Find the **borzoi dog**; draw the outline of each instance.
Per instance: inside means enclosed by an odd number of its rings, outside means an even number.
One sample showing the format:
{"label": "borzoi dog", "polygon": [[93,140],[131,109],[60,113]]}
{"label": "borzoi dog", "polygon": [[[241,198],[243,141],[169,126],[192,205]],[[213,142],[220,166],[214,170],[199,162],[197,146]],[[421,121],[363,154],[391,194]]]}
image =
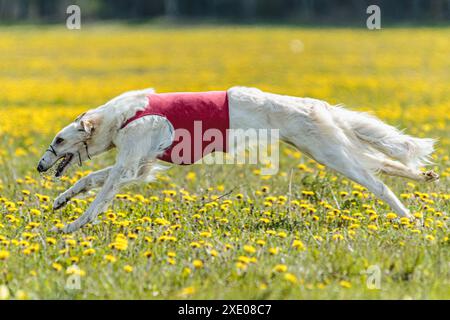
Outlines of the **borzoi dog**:
{"label": "borzoi dog", "polygon": [[411,137],[367,114],[353,111],[315,99],[294,97],[267,93],[253,88],[235,87],[221,92],[156,94],[152,89],[127,92],[97,108],[86,112],[58,133],[41,159],[37,168],[39,172],[45,172],[57,163],[56,176],[62,176],[70,165],[90,158],[116,147],[118,151],[116,163],[112,166],[88,175],[57,197],[53,205],[54,209],[62,208],[72,197],[96,187],[101,187],[97,196],[83,215],[59,231],[72,232],[92,221],[107,208],[120,188],[132,182],[151,180],[159,169],[158,159],[181,164],[188,164],[196,161],[206,153],[214,151],[228,151],[227,140],[219,141],[211,151],[204,142],[193,141],[192,144],[200,144],[199,153],[176,159],[171,158],[179,142],[174,132],[181,130],[188,134],[196,130],[192,122],[199,121],[203,124],[202,133],[212,130],[226,135],[229,129],[278,129],[280,140],[293,146],[316,161],[336,171],[371,191],[374,195],[385,202],[401,217],[411,217],[408,210],[387,186],[375,176],[380,173],[426,182],[437,180],[439,176],[432,171],[421,172],[419,166],[426,164],[433,149],[434,140]]}

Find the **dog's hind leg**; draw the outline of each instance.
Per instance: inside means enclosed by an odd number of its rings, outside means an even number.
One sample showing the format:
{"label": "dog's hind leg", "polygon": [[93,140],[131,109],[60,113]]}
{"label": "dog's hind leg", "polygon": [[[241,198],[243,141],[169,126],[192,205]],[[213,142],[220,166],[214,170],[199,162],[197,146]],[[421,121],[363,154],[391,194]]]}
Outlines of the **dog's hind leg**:
{"label": "dog's hind leg", "polygon": [[403,217],[410,217],[409,211],[386,185],[378,179],[369,171],[359,164],[357,160],[349,156],[341,158],[346,162],[335,162],[334,159],[327,159],[324,164],[349,178],[354,181],[365,187],[377,197],[385,202],[398,214]]}
{"label": "dog's hind leg", "polygon": [[[358,155],[353,152],[343,145],[343,140],[340,144],[338,140],[319,134],[319,138],[317,135],[313,139],[317,141],[309,141],[306,146],[304,142],[298,139],[289,139],[289,142],[295,145],[299,150],[304,152],[320,163],[342,174],[357,183],[365,187],[377,197],[387,203],[399,215],[405,217],[410,217],[409,211],[400,201],[390,189],[381,181],[377,179],[369,169],[365,168],[363,164],[358,159]],[[335,138],[339,138],[339,132],[336,132]]]}
{"label": "dog's hind leg", "polygon": [[295,124],[291,124],[290,129],[281,134],[283,138],[313,158],[320,163],[338,172],[357,183],[365,187],[377,197],[386,203],[399,215],[405,217],[410,217],[409,211],[383,182],[376,178],[374,174],[377,168],[361,153],[367,150],[362,149],[358,141],[345,133],[345,130],[340,127],[333,118],[329,107],[321,105],[317,105],[312,110],[309,116],[309,129],[297,134],[292,134]]}
{"label": "dog's hind leg", "polygon": [[77,195],[88,191],[94,188],[99,187],[103,185],[112,167],[110,167],[91,173],[85,177],[84,177],[79,180],[70,188],[56,198],[53,204],[53,209],[56,210],[66,205],[68,201]]}
{"label": "dog's hind leg", "polygon": [[430,182],[434,181],[439,180],[439,175],[432,171],[431,170],[423,172],[417,169],[409,167],[405,165],[400,162],[384,158],[383,157],[379,158],[372,156],[366,154],[365,157],[370,158],[370,161],[372,161],[380,171],[382,173],[387,175],[401,177],[421,182]]}
{"label": "dog's hind leg", "polygon": [[331,156],[320,159],[319,162],[321,162],[328,167],[342,174],[357,183],[365,187],[377,197],[385,202],[398,214],[403,217],[410,217],[409,211],[386,185],[360,164],[357,158],[349,155],[345,150],[341,150],[341,152]]}

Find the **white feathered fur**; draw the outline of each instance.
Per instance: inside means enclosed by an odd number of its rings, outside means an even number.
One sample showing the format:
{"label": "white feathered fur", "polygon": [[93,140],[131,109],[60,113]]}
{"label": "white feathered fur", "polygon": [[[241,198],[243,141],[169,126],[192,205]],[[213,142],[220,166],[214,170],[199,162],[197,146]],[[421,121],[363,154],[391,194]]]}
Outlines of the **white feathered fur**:
{"label": "white feathered fur", "polygon": [[345,109],[339,105],[330,110],[338,126],[348,129],[350,137],[353,132],[356,137],[364,142],[367,146],[377,150],[390,157],[398,160],[412,169],[418,169],[419,167],[430,163],[430,155],[434,152],[435,139],[412,137],[391,126],[384,123],[374,116],[367,113],[357,112]]}

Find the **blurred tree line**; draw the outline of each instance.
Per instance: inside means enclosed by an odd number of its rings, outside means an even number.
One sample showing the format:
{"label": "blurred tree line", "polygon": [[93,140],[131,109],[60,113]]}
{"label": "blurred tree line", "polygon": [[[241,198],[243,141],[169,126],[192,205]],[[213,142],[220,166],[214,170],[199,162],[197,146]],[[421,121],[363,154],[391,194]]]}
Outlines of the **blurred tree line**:
{"label": "blurred tree line", "polygon": [[402,22],[433,21],[449,22],[450,18],[450,0],[285,0],[0,0],[0,22],[20,22],[24,21],[57,22],[65,19],[67,5],[76,4],[80,6],[83,19],[92,21],[104,19],[118,19],[145,20],[157,17],[164,17],[174,20],[201,19],[199,18],[226,20],[237,22],[251,22],[268,20],[274,22],[305,23],[309,22],[342,23],[361,21],[365,21],[367,5],[376,4],[380,6],[383,21]]}

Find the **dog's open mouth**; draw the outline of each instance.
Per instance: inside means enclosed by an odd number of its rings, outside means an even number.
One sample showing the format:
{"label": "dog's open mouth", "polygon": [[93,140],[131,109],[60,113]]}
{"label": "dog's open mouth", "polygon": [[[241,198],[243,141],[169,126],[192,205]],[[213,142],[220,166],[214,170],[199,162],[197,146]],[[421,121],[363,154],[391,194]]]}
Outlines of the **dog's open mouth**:
{"label": "dog's open mouth", "polygon": [[55,177],[60,177],[63,173],[65,169],[69,164],[71,161],[73,157],[73,154],[71,153],[67,153],[67,154],[60,158],[57,168],[56,167]]}

